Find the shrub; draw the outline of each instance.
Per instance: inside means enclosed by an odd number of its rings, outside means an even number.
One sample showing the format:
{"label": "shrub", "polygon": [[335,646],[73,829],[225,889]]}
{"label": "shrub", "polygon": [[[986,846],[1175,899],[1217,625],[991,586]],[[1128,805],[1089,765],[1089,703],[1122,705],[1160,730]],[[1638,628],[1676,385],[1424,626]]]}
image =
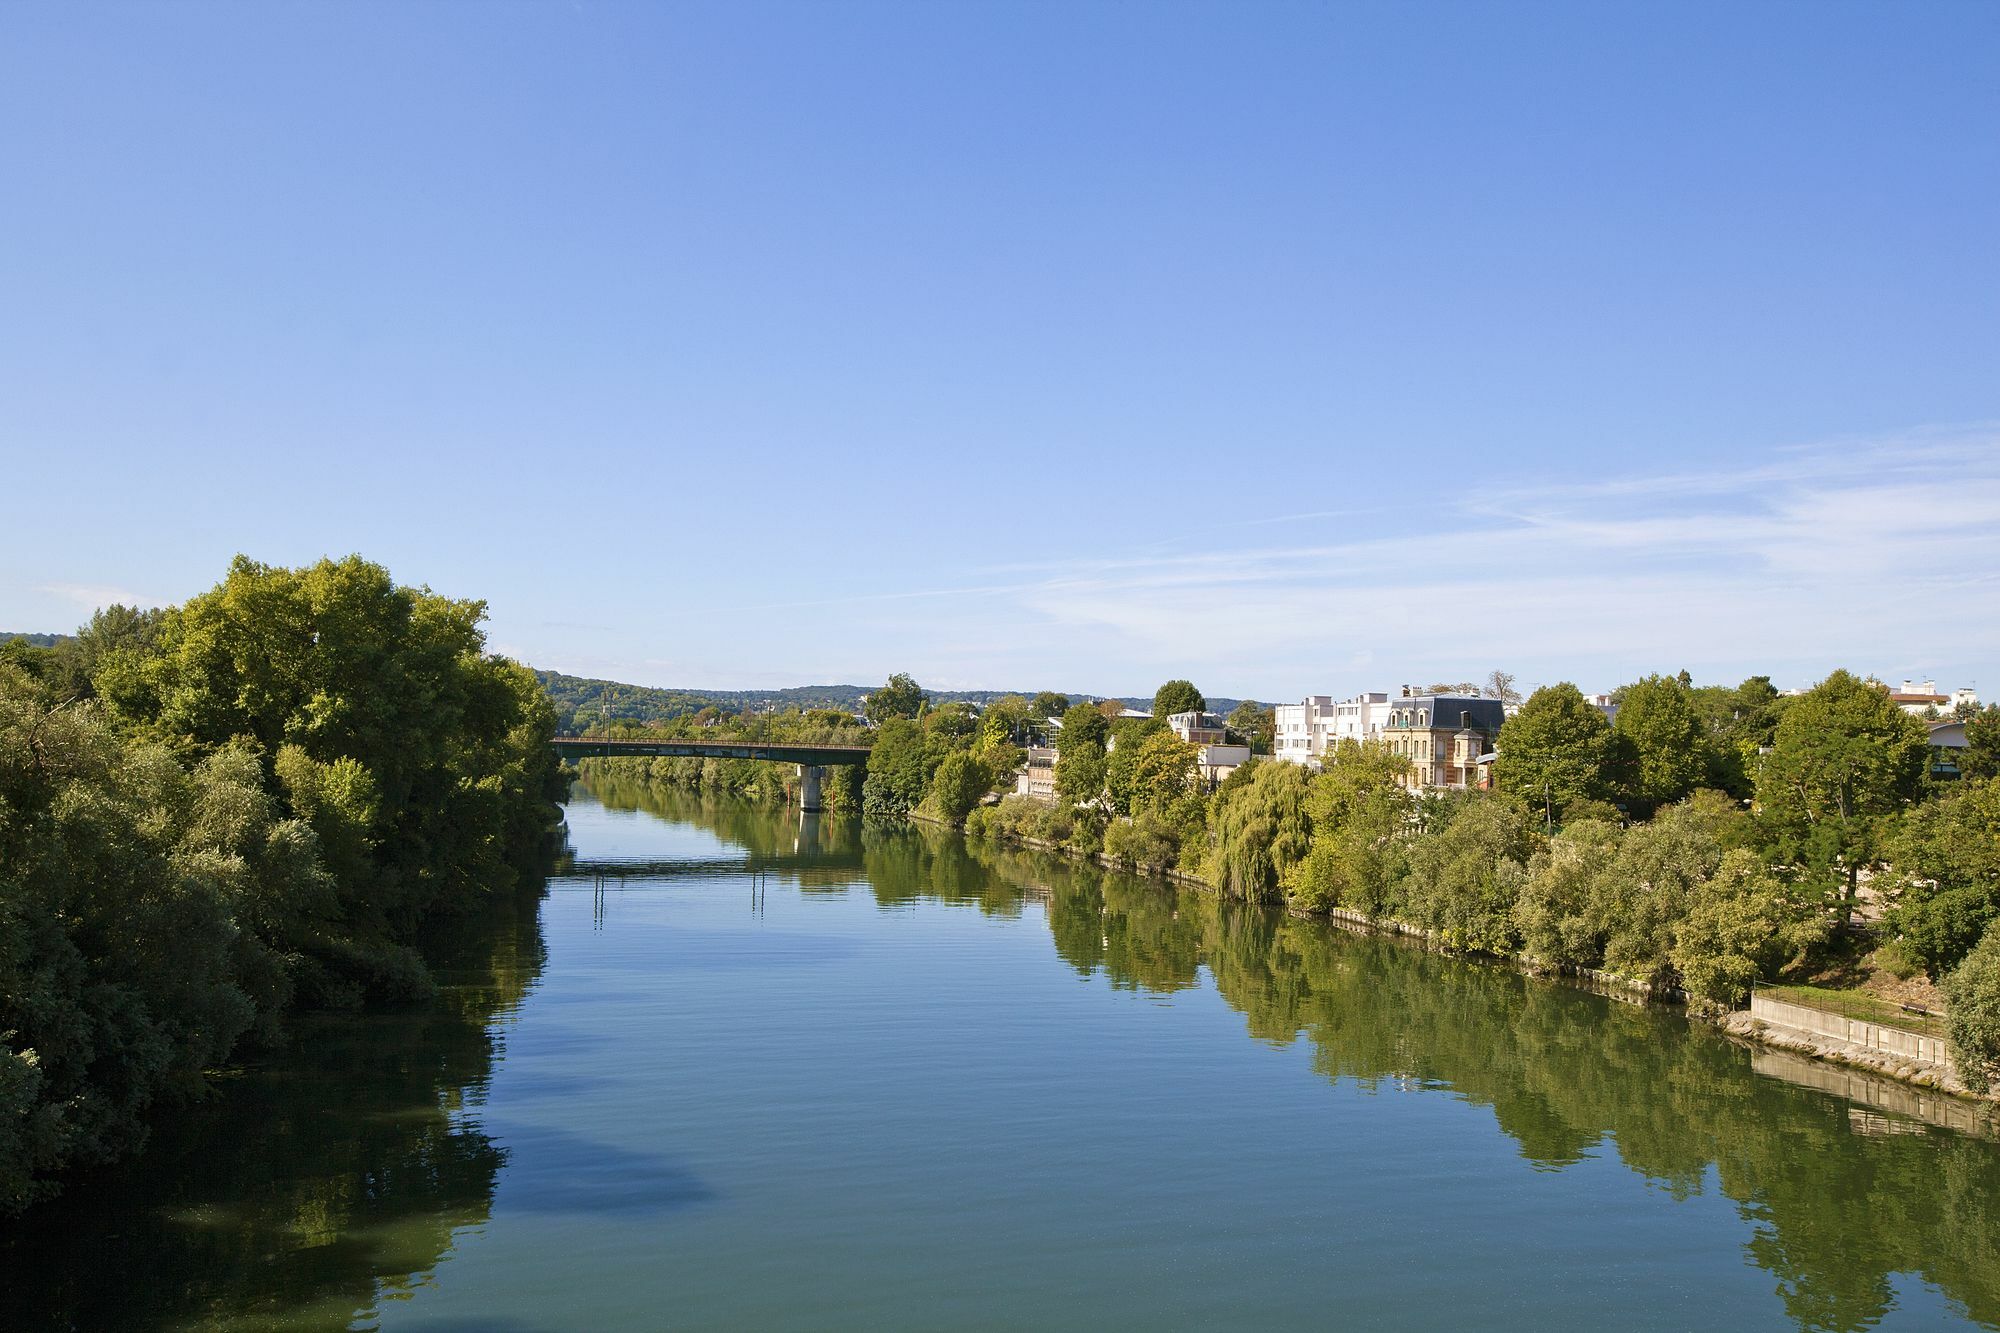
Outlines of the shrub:
{"label": "shrub", "polygon": [[1945,979],[1942,986],[1947,1002],[1946,1025],[1959,1074],[1970,1087],[1984,1092],[2000,1074],[2000,923],[1988,927],[1978,944]]}

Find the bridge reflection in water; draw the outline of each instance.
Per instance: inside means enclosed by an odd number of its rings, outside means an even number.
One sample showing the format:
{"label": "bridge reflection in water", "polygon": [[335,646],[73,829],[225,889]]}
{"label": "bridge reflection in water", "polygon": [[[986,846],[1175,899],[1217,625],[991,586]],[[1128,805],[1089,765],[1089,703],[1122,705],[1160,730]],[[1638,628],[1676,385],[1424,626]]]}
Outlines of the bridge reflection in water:
{"label": "bridge reflection in water", "polygon": [[822,810],[821,785],[826,767],[865,766],[871,750],[863,746],[685,739],[623,739],[583,736],[555,738],[553,748],[558,757],[567,761],[589,758],[632,757],[680,757],[759,760],[796,765],[800,780],[799,793],[801,810],[808,813]]}

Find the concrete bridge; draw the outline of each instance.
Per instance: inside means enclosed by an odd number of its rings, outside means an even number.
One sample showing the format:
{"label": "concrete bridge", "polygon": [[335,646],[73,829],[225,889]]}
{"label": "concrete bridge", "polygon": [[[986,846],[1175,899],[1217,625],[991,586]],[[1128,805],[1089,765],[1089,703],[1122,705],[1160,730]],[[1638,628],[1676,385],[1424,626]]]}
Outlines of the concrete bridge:
{"label": "concrete bridge", "polygon": [[623,739],[585,736],[555,738],[553,745],[558,757],[567,760],[595,757],[685,757],[750,759],[795,764],[800,776],[800,802],[803,812],[822,810],[821,783],[825,767],[867,764],[869,747],[723,740]]}

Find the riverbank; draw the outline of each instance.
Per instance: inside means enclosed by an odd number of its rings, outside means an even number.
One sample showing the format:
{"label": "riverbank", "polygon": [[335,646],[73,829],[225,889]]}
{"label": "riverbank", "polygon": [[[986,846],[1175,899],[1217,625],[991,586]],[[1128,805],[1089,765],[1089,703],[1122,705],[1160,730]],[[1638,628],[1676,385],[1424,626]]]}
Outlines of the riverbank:
{"label": "riverbank", "polygon": [[[1692,1019],[1712,1024],[1740,1041],[1840,1066],[1985,1106],[2000,1106],[2000,1092],[1979,1092],[1967,1086],[1947,1064],[1888,1052],[1754,1018],[1748,1009],[1727,1009],[1690,1000],[1685,992],[1617,972],[1542,961],[1524,954],[1454,948],[1434,931],[1392,918],[1377,918],[1338,906],[1315,912],[1287,907],[1288,913],[1301,919],[1322,921],[1352,931],[1389,936],[1434,952],[1475,956],[1509,965],[1529,975],[1558,979],[1582,989],[1630,1002],[1682,1007]],[[985,834],[988,841],[1095,863],[1113,870],[1220,894],[1219,887],[1200,877],[1170,867],[1134,864],[1100,851],[1085,854],[1061,843],[1015,834]],[[915,817],[938,826],[951,827],[938,819]]]}

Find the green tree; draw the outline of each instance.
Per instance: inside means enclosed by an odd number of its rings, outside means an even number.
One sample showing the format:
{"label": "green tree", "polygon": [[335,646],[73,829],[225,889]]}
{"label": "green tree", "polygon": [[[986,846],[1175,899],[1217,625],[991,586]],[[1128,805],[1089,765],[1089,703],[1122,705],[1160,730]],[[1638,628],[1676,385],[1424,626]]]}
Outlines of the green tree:
{"label": "green tree", "polygon": [[1066,711],[1058,740],[1058,756],[1055,775],[1058,796],[1073,804],[1094,800],[1104,791],[1106,779],[1106,742],[1109,736],[1109,724],[1101,712],[1089,703],[1078,703]]}
{"label": "green tree", "polygon": [[1042,691],[1034,697],[1031,707],[1031,716],[1038,721],[1045,719],[1059,717],[1065,714],[1072,704],[1068,696],[1050,691]]}
{"label": "green tree", "polygon": [[1381,744],[1342,739],[1326,756],[1322,770],[1310,783],[1306,806],[1312,829],[1310,847],[1286,886],[1291,905],[1304,912],[1340,907],[1372,916],[1386,911],[1401,880],[1414,799],[1405,785],[1410,765]]}
{"label": "green tree", "polygon": [[916,719],[922,712],[928,696],[913,678],[905,673],[897,673],[890,676],[883,687],[870,693],[864,701],[864,712],[870,721],[879,725],[893,719]]}
{"label": "green tree", "polygon": [[1463,793],[1452,799],[1442,826],[1427,833],[1412,846],[1399,913],[1413,924],[1435,932],[1451,947],[1501,953],[1511,952],[1519,943],[1512,915],[1534,848],[1528,817],[1517,801],[1486,793]]}
{"label": "green tree", "polygon": [[1161,729],[1146,735],[1133,746],[1134,759],[1128,803],[1133,812],[1167,807],[1193,791],[1197,772],[1197,756],[1195,747],[1180,740],[1172,731]]}
{"label": "green tree", "polygon": [[2000,776],[2000,705],[1988,705],[1965,720],[1966,748],[1957,756],[1961,777],[1977,781],[1989,780]]}
{"label": "green tree", "polygon": [[1565,825],[1532,859],[1511,915],[1526,957],[1549,966],[1597,967],[1604,961],[1604,929],[1595,909],[1599,880],[1606,866],[1615,859],[1621,838],[1619,825],[1597,820],[1579,820]]}
{"label": "green tree", "polygon": [[1249,776],[1220,788],[1211,804],[1209,820],[1210,835],[1209,878],[1221,891],[1255,902],[1279,901],[1282,881],[1309,850],[1312,829],[1306,802],[1311,775],[1299,765],[1264,761],[1245,766]]}
{"label": "green tree", "polygon": [[1838,670],[1788,706],[1755,776],[1759,815],[1772,832],[1777,853],[1829,883],[1840,882],[1842,899],[1851,913],[1860,871],[1877,863],[1886,822],[1919,794],[1928,769],[1928,736],[1922,723],[1897,708],[1881,685]]}
{"label": "green tree", "polygon": [[880,724],[867,763],[867,774],[863,788],[863,808],[867,814],[877,817],[904,816],[921,802],[928,786],[930,775],[930,760],[922,728],[912,719],[893,717]]}
{"label": "green tree", "polygon": [[1619,747],[1604,713],[1588,702],[1574,685],[1567,682],[1537,689],[1516,714],[1505,721],[1496,740],[1495,785],[1544,815],[1545,822],[1560,822],[1565,809],[1576,801],[1609,799],[1614,793],[1614,759]]}
{"label": "green tree", "polygon": [[1661,985],[1672,984],[1672,953],[1678,928],[1688,912],[1698,886],[1715,874],[1724,854],[1724,831],[1733,813],[1722,798],[1713,794],[1667,808],[1651,821],[1628,828],[1619,840],[1616,855],[1602,867],[1592,886],[1591,925],[1603,942],[1604,965],[1613,971]]}
{"label": "green tree", "polygon": [[114,653],[99,669],[100,690],[139,732],[195,759],[243,739],[270,763],[289,745],[320,766],[351,760],[363,770],[374,794],[370,873],[340,882],[348,958],[322,960],[335,970],[371,967],[371,951],[397,976],[405,970],[399,946],[433,911],[458,910],[514,888],[557,823],[564,781],[551,747],[554,713],[532,672],[484,652],[484,605],[397,585],[382,567],[352,556],[292,570],[236,558],[222,584],[165,613],[152,647],[143,654]]}
{"label": "green tree", "polygon": [[1250,699],[1239,703],[1226,720],[1226,726],[1249,746],[1253,754],[1266,755],[1272,753],[1275,725],[1275,710]]}
{"label": "green tree", "polygon": [[1945,979],[1942,987],[1946,1000],[1946,1024],[1955,1062],[1961,1078],[1974,1090],[1985,1091],[2000,1075],[2000,922],[1989,925],[1979,942]]}
{"label": "green tree", "polygon": [[962,751],[947,755],[937,767],[931,781],[930,798],[939,817],[955,826],[963,824],[967,814],[985,797],[993,783],[993,775],[977,757]]}
{"label": "green tree", "polygon": [[1670,957],[1688,995],[1732,1008],[1743,1004],[1754,981],[1773,975],[1787,962],[1825,939],[1829,923],[1817,904],[1800,899],[1789,884],[1770,870],[1758,853],[1744,848],[1726,853],[1714,873],[1693,885],[1682,919],[1676,924]]}
{"label": "green tree", "polygon": [[1680,800],[1709,782],[1715,765],[1708,733],[1685,688],[1675,678],[1651,675],[1625,688],[1612,730],[1628,744],[1631,761],[1629,797],[1639,817],[1649,816],[1654,809]]}
{"label": "green tree", "polygon": [[1155,720],[1163,722],[1174,714],[1192,711],[1200,711],[1206,708],[1206,699],[1191,682],[1181,679],[1167,681],[1159,687],[1154,696],[1152,706],[1152,715]]}
{"label": "green tree", "polygon": [[1890,918],[1905,946],[1932,978],[1941,978],[1969,952],[2000,912],[2000,778],[1959,783],[1942,797],[1913,806],[1884,843],[1890,872],[1882,879],[1894,904]]}

